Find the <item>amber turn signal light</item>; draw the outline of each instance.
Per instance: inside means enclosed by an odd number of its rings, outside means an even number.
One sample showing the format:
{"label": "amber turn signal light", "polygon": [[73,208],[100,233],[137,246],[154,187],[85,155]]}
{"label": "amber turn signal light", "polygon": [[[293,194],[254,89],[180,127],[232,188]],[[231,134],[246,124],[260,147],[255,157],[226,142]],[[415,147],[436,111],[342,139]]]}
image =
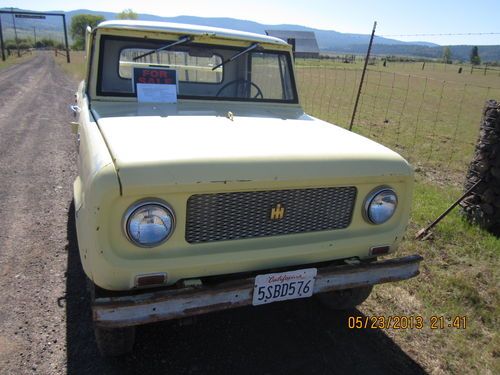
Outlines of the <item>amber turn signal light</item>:
{"label": "amber turn signal light", "polygon": [[155,286],[159,286],[165,284],[167,280],[167,275],[164,273],[156,273],[154,274],[150,274],[140,275],[136,276],[136,283],[135,283],[137,287]]}
{"label": "amber turn signal light", "polygon": [[386,246],[388,245],[384,246],[378,246],[370,248],[370,255],[380,255],[387,254],[390,250],[390,246]]}

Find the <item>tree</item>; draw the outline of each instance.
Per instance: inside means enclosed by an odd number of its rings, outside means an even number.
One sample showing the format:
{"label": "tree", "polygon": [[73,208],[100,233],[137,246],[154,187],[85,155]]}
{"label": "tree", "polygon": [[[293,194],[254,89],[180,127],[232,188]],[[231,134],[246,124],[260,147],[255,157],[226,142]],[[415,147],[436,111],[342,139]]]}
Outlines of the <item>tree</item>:
{"label": "tree", "polygon": [[117,19],[124,20],[128,19],[131,20],[137,20],[138,18],[138,14],[133,11],[132,9],[128,8],[117,14],[116,17]]}
{"label": "tree", "polygon": [[85,44],[85,35],[87,26],[90,26],[92,28],[96,27],[99,23],[105,20],[104,16],[97,15],[85,14],[81,14],[73,17],[71,21],[70,32],[74,42],[72,47],[75,49],[83,49]]}
{"label": "tree", "polygon": [[48,38],[42,38],[41,40],[37,41],[37,48],[48,47],[53,47],[58,43],[52,39]]}
{"label": "tree", "polygon": [[474,46],[471,51],[470,57],[470,61],[472,65],[480,65],[481,63],[481,59],[480,59],[477,46]]}
{"label": "tree", "polygon": [[451,54],[451,50],[447,45],[443,50],[443,62],[446,64],[450,64],[452,63]]}
{"label": "tree", "polygon": [[4,41],[5,48],[8,49],[17,49],[17,46],[19,46],[19,49],[24,50],[22,49],[27,49],[31,48],[35,45],[34,44],[32,40],[27,38],[18,38],[16,44],[16,41],[12,39],[8,39]]}

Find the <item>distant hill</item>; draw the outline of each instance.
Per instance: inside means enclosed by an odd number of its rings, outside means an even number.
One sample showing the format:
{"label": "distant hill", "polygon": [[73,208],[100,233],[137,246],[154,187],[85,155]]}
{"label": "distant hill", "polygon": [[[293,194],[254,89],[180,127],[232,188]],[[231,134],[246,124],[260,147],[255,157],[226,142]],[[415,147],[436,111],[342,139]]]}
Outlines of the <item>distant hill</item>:
{"label": "distant hill", "polygon": [[[231,18],[210,18],[190,16],[163,17],[149,14],[139,14],[139,20],[158,21],[193,24],[234,29],[244,31],[265,34],[265,30],[277,29],[282,30],[311,31],[315,33],[320,50],[341,53],[365,53],[370,36],[363,34],[342,33],[331,30],[323,30],[297,25],[284,24],[276,25],[267,25],[251,21]],[[373,53],[383,55],[400,55],[430,58],[441,58],[443,47],[433,43],[425,42],[406,42],[380,37],[376,37]],[[24,19],[16,21],[16,25],[21,31],[21,35],[33,36],[33,27],[36,27],[40,34],[44,32],[57,33],[61,26],[60,17],[47,17],[46,21]],[[500,61],[500,46],[479,46],[479,50],[482,61]],[[95,11],[84,9],[65,12],[67,19],[68,28],[72,17],[79,14],[88,14],[101,15],[108,20],[116,19],[116,13]],[[451,46],[452,58],[460,60],[468,60],[472,46]],[[4,32],[4,37],[8,38],[9,33],[12,34],[12,18],[4,15],[2,21]]]}
{"label": "distant hill", "polygon": [[[367,44],[369,40],[369,35],[340,33],[335,31],[323,30],[316,29],[298,25],[281,24],[279,25],[266,25],[251,21],[229,18],[210,18],[190,16],[163,17],[147,14],[139,14],[139,19],[149,21],[158,21],[193,24],[233,29],[261,34],[265,34],[265,30],[279,29],[284,30],[309,31],[315,32],[320,49],[325,50],[331,50],[331,47],[346,46],[354,44]],[[45,27],[52,29],[60,27],[60,19],[57,17],[47,17],[46,21],[24,19],[17,22],[18,26],[32,31],[33,26],[42,29]],[[116,18],[116,13],[95,11],[86,9],[73,10],[65,13],[67,18],[68,28],[73,16],[80,14],[86,14],[101,15],[107,20],[112,20]],[[376,42],[384,44],[408,44],[397,40],[379,37]],[[2,23],[5,28],[13,28],[11,17],[4,16]],[[435,44],[424,42],[412,42],[411,44],[435,46]],[[3,9],[10,10],[10,8],[4,8]]]}
{"label": "distant hill", "polygon": [[[376,41],[373,46],[372,54],[382,56],[402,56],[432,59],[442,59],[444,46],[429,46],[406,44],[381,44]],[[495,46],[488,45],[484,46],[478,46],[479,53],[482,62],[494,62],[500,61],[500,46]],[[457,46],[449,46],[452,60],[459,61],[468,62],[470,58],[470,53],[473,46],[469,45],[459,45]],[[334,51],[337,53],[344,54],[365,54],[367,48],[366,44],[352,44],[354,45],[341,46]]]}
{"label": "distant hill", "polygon": [[[325,50],[330,49],[327,47],[332,45],[343,46],[362,43],[368,44],[370,36],[361,34],[352,34],[342,33],[331,30],[321,30],[298,25],[283,24],[275,25],[266,25],[252,21],[230,18],[211,18],[190,16],[163,17],[147,14],[139,14],[139,19],[149,21],[159,21],[181,23],[202,25],[206,26],[227,28],[232,29],[261,34],[265,34],[265,30],[281,30],[310,31],[315,32],[320,49]],[[65,13],[70,17],[75,15],[84,13],[89,14],[98,14],[103,16],[108,20],[116,19],[116,13],[91,11],[89,10],[81,9]],[[406,44],[405,42],[379,37],[376,42],[384,44]],[[412,44],[432,46],[437,46],[435,44],[424,42],[412,42]]]}

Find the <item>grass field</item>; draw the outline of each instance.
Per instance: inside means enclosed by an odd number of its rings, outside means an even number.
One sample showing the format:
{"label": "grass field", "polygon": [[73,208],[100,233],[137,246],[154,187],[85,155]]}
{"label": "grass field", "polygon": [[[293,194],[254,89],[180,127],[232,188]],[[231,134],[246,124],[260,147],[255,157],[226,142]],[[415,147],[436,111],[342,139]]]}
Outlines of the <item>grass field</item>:
{"label": "grass field", "polygon": [[[410,225],[397,255],[421,254],[424,258],[419,276],[407,282],[378,286],[367,302],[359,310],[368,316],[423,316],[425,323],[423,330],[389,330],[385,332],[432,374],[500,374],[500,351],[499,320],[500,316],[499,271],[500,240],[464,221],[457,209],[440,223],[431,239],[424,241],[417,241],[413,238],[418,231],[445,210],[450,203],[460,195],[460,190],[453,188],[443,189],[419,177],[416,188]],[[467,326],[464,330],[450,327],[447,320],[442,328],[431,329],[430,322],[432,316],[445,318],[466,317]]]}
{"label": "grass field", "polygon": [[27,53],[20,56],[22,57],[17,57],[17,53],[10,56],[6,56],[6,61],[2,61],[0,56],[0,69],[4,69],[16,64],[23,63],[21,62],[27,61],[35,56],[35,54],[33,53]]}
{"label": "grass field", "polygon": [[[391,330],[385,331],[403,350],[432,374],[500,374],[500,316],[499,279],[500,239],[467,224],[456,209],[435,228],[433,237],[426,241],[414,241],[414,234],[446,209],[461,194],[460,186],[477,137],[482,108],[486,99],[500,99],[500,78],[493,74],[485,76],[464,67],[462,74],[458,74],[458,67],[428,64],[422,71],[422,63],[390,64],[386,67],[370,66],[353,130],[383,143],[400,152],[417,166],[417,183],[409,228],[397,255],[420,253],[424,258],[420,276],[407,282],[376,287],[374,294],[358,309],[367,316],[422,316],[425,322],[424,329]],[[345,64],[322,60],[297,61],[297,78],[301,91],[301,101],[307,112],[325,120],[347,127],[349,122],[361,72],[361,64]],[[468,326],[464,329],[448,327],[430,329],[431,316],[442,317],[466,317]],[[72,53],[73,63],[68,65],[62,58],[57,58],[63,69],[77,79],[82,79],[84,62],[82,53]]]}
{"label": "grass field", "polygon": [[[486,99],[500,99],[500,76],[496,75],[470,74],[470,68],[464,67],[462,74],[458,74],[458,67],[441,64],[427,64],[426,70],[422,70],[422,63],[388,63],[387,68],[380,65],[370,66],[365,79],[354,124],[353,130],[386,145],[402,154],[418,167],[426,169],[431,173],[437,169],[447,168],[448,176],[462,176],[471,158],[478,132],[482,109]],[[344,64],[328,60],[298,60],[296,64],[297,79],[301,92],[302,103],[307,113],[344,127],[349,127],[361,74],[362,64]]]}
{"label": "grass field", "polygon": [[65,56],[59,55],[55,58],[57,63],[61,66],[61,68],[77,82],[79,82],[84,79],[85,63],[86,63],[85,56],[84,52],[80,51],[70,51],[70,57],[71,63],[68,64]]}

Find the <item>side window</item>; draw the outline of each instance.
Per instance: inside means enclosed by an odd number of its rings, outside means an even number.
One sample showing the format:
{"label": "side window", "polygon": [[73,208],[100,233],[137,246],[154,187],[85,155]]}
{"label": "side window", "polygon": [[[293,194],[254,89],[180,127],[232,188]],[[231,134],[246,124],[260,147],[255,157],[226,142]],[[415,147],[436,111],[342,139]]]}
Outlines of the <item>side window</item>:
{"label": "side window", "polygon": [[290,98],[290,82],[283,77],[289,77],[288,67],[285,56],[277,54],[257,52],[251,54],[251,81],[257,85],[263,92],[264,98],[269,99],[284,100]]}

